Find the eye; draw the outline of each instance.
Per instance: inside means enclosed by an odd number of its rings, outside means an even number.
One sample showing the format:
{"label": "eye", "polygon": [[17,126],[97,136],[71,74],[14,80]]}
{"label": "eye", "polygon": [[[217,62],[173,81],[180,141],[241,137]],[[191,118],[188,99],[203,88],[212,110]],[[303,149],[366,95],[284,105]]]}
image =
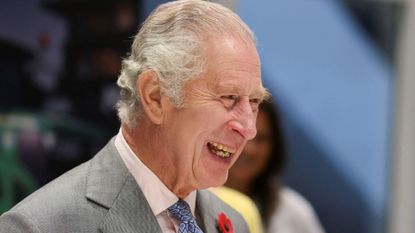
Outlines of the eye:
{"label": "eye", "polygon": [[262,102],[262,100],[258,98],[254,98],[249,100],[250,104],[251,107],[253,112],[254,112],[258,111],[260,103]]}
{"label": "eye", "polygon": [[230,108],[234,106],[237,103],[238,99],[239,99],[237,95],[224,95],[220,97],[226,108]]}

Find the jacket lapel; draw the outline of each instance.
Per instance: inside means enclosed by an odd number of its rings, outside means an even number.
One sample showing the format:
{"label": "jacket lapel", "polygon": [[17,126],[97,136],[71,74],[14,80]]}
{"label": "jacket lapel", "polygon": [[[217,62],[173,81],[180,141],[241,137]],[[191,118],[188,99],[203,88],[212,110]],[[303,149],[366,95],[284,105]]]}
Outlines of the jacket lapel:
{"label": "jacket lapel", "polygon": [[104,233],[109,233],[128,232],[135,233],[162,233],[158,223],[145,198],[132,176],[128,175],[124,185],[120,191],[114,203],[111,207],[101,226]]}
{"label": "jacket lapel", "polygon": [[221,201],[216,195],[207,190],[199,190],[197,195],[196,208],[196,213],[197,219],[199,226],[203,229],[205,233],[218,233],[219,231],[217,228],[217,221],[220,213],[224,213],[229,220],[230,220],[234,230],[234,232],[243,233],[249,233],[249,228],[245,221],[241,215],[229,206]]}
{"label": "jacket lapel", "polygon": [[197,220],[199,225],[205,233],[217,233],[218,231],[216,227],[216,218],[217,218],[216,214],[219,213],[219,210],[216,210],[214,205],[212,206],[213,201],[212,203],[211,197],[208,192],[209,191],[203,190],[199,190],[197,195],[196,204],[196,212]]}
{"label": "jacket lapel", "polygon": [[115,147],[113,138],[91,161],[87,181],[87,190],[86,195],[87,199],[109,210],[100,226],[101,231],[105,233],[161,233],[161,230],[155,217],[149,205],[139,187],[123,162]]}

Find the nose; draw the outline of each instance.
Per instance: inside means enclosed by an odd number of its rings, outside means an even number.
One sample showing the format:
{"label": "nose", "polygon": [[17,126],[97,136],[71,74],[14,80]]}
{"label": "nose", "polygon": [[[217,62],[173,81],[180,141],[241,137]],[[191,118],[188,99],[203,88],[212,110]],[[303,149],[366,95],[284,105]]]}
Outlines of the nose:
{"label": "nose", "polygon": [[249,102],[249,100],[240,101],[235,107],[233,111],[234,119],[230,123],[231,128],[235,131],[242,135],[245,139],[249,140],[253,139],[256,135],[257,132],[256,127],[256,123],[257,113],[253,112]]}

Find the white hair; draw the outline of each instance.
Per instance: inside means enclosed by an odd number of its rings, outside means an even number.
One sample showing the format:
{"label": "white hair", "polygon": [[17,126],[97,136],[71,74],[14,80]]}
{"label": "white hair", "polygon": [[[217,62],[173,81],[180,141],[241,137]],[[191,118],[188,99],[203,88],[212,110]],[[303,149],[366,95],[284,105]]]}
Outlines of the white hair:
{"label": "white hair", "polygon": [[131,129],[135,127],[137,121],[141,116],[143,112],[138,91],[136,85],[138,76],[146,70],[153,70],[158,76],[163,94],[167,96],[173,105],[179,108],[183,106],[183,86],[190,80],[204,71],[205,63],[203,52],[203,41],[209,38],[222,36],[226,34],[240,38],[246,42],[255,44],[254,35],[245,23],[232,11],[218,4],[199,0],[181,0],[163,4],[154,10],[146,20],[137,34],[132,45],[130,55],[122,61],[122,68],[117,83],[120,88],[121,98],[116,105],[121,122],[125,124]]}

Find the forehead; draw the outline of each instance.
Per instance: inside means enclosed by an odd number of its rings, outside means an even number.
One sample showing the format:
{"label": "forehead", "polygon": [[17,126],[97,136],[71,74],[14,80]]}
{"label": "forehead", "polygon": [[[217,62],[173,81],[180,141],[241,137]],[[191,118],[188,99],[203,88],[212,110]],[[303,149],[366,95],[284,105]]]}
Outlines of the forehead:
{"label": "forehead", "polygon": [[254,45],[231,37],[224,37],[226,38],[213,39],[207,41],[205,49],[207,71],[204,73],[210,88],[217,90],[221,90],[225,89],[230,91],[247,92],[258,92],[262,93],[264,91],[262,86],[260,62],[257,51]]}

